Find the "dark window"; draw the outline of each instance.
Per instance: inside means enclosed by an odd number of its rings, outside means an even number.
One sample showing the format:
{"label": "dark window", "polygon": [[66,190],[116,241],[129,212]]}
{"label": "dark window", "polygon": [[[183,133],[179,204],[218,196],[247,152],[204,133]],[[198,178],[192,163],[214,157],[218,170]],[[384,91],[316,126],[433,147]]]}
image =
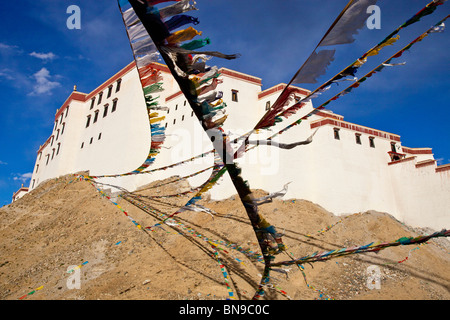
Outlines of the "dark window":
{"label": "dark window", "polygon": [[169,123],[165,123],[165,128],[167,128],[168,124]]}
{"label": "dark window", "polygon": [[47,166],[50,158],[50,154],[47,154],[46,157],[47,157],[46,164]]}
{"label": "dark window", "polygon": [[118,101],[116,98],[114,101],[113,99],[113,104],[111,112],[115,112],[117,107],[117,103]]}
{"label": "dark window", "polygon": [[97,104],[98,106],[100,104],[102,100],[103,92],[100,92],[99,94],[99,98]]}
{"label": "dark window", "polygon": [[102,135],[102,133],[99,133],[98,140],[100,140]]}
{"label": "dark window", "polygon": [[238,102],[238,91],[236,90],[232,90],[232,101],[234,102]]}
{"label": "dark window", "polygon": [[182,118],[182,121],[184,121],[185,116],[183,114]]}
{"label": "dark window", "polygon": [[51,159],[53,160],[55,153],[55,148],[52,149],[52,154]]}
{"label": "dark window", "polygon": [[186,106],[187,101],[184,101],[184,106]]}
{"label": "dark window", "polygon": [[93,123],[96,123],[98,119],[99,110],[96,110],[95,113]]}
{"label": "dark window", "polygon": [[391,145],[391,151],[393,152],[397,152],[396,149],[396,144],[392,142]]}
{"label": "dark window", "polygon": [[192,110],[191,115],[192,118],[194,114],[194,113]]}
{"label": "dark window", "polygon": [[69,110],[69,106],[67,106],[65,114],[65,117],[69,116],[68,115]]}
{"label": "dark window", "polygon": [[369,143],[371,148],[375,148],[374,137],[369,137]]}
{"label": "dark window", "polygon": [[334,139],[339,140],[340,140],[339,130],[338,128],[334,128]]}
{"label": "dark window", "polygon": [[268,101],[266,102],[266,106],[265,110],[268,111],[270,109],[271,103],[272,102]]}
{"label": "dark window", "polygon": [[65,123],[62,124],[61,135],[64,133],[65,126]]}
{"label": "dark window", "polygon": [[90,143],[91,145],[93,141],[93,137],[91,137],[90,139]]}
{"label": "dark window", "polygon": [[93,109],[95,102],[95,96],[93,99],[92,97],[90,109]]}
{"label": "dark window", "polygon": [[91,118],[90,114],[89,116],[87,116],[86,128],[89,127]]}
{"label": "dark window", "polygon": [[58,155],[60,150],[61,143],[58,143],[57,148],[56,155]]}
{"label": "dark window", "polygon": [[57,130],[56,140],[58,140],[60,133],[60,129]]}
{"label": "dark window", "polygon": [[115,93],[116,91],[116,93],[120,91],[120,90],[122,79],[118,79],[120,80],[117,80],[116,89]]}
{"label": "dark window", "polygon": [[82,142],[81,147],[82,150],[84,146],[84,142]]}
{"label": "dark window", "polygon": [[109,106],[107,103],[104,107],[103,117],[106,117],[108,112],[108,108]]}
{"label": "dark window", "polygon": [[176,124],[176,119],[174,119],[173,124]]}
{"label": "dark window", "polygon": [[36,173],[37,173],[39,169],[39,165],[36,165]]}
{"label": "dark window", "polygon": [[356,143],[361,145],[362,144],[361,141],[361,135],[359,134],[355,134],[356,142]]}
{"label": "dark window", "polygon": [[113,86],[112,85],[108,87],[107,99],[108,98],[110,98],[112,93],[112,90]]}
{"label": "dark window", "polygon": [[178,103],[175,108],[176,111],[178,108]]}

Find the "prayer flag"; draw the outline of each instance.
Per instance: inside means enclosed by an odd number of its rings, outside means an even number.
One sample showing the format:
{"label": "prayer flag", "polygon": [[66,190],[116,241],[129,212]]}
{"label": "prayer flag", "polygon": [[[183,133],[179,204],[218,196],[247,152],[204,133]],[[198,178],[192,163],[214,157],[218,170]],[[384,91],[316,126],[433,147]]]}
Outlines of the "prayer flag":
{"label": "prayer flag", "polygon": [[324,38],[320,43],[319,46],[325,46],[345,44],[351,43],[355,41],[353,36],[358,33],[358,30],[362,28],[365,24],[369,16],[367,12],[368,7],[377,3],[377,0],[356,0],[350,6],[343,14],[334,26],[330,31]]}
{"label": "prayer flag", "polygon": [[299,71],[293,80],[292,83],[298,84],[303,83],[317,83],[317,78],[322,75],[326,74],[326,70],[329,65],[334,59],[334,55],[336,50],[322,50],[317,53],[313,52],[306,62],[304,66]]}

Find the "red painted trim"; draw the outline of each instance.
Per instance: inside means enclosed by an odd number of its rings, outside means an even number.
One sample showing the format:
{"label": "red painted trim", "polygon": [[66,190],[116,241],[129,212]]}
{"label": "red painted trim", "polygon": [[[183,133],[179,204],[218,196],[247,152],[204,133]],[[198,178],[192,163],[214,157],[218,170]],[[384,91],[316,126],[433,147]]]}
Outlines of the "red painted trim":
{"label": "red painted trim", "polygon": [[382,131],[361,126],[346,122],[329,118],[328,118],[310,124],[311,129],[312,129],[326,125],[332,125],[338,127],[347,129],[358,132],[367,134],[373,136],[400,142],[400,136]]}
{"label": "red painted trim", "polygon": [[51,135],[42,146],[38,149],[37,154],[38,154],[50,143],[51,139],[54,135]]}
{"label": "red painted trim", "polygon": [[58,111],[55,116],[55,121],[56,121],[69,105],[71,101],[78,101],[85,102],[87,94],[74,91],[74,92],[71,93],[68,99],[64,102],[63,107],[61,107]]}
{"label": "red painted trim", "polygon": [[388,165],[390,165],[406,162],[413,160],[417,157],[413,156],[411,157],[406,158],[399,160],[393,161],[388,163]]}
{"label": "red painted trim", "polygon": [[29,188],[23,187],[22,186],[19,190],[13,193],[13,199],[22,191],[28,192],[29,190]]}
{"label": "red painted trim", "polygon": [[264,98],[264,97],[275,93],[279,91],[281,91],[287,86],[285,85],[280,84],[278,85],[263,91],[262,92],[258,94],[258,99],[260,99]]}
{"label": "red painted trim", "polygon": [[[276,93],[283,90],[287,85],[285,84],[279,84],[271,88],[267,89],[263,91],[258,94],[258,99],[260,100],[265,97],[272,94]],[[304,89],[292,86],[290,87],[295,90],[295,92],[304,96],[306,96],[310,94],[310,91],[308,91]]]}
{"label": "red painted trim", "polygon": [[[101,85],[95,89],[95,90],[88,94],[74,91],[64,103],[62,108],[59,109],[55,116],[55,122],[59,117],[69,105],[71,101],[75,100],[76,101],[86,102],[95,96],[100,92],[104,90],[114,83],[137,66],[134,61],[133,61]],[[152,63],[153,68],[163,72],[170,73],[170,69],[165,65],[158,63]]]}
{"label": "red painted trim", "polygon": [[432,148],[414,148],[404,147],[403,145],[402,150],[403,152],[411,154],[432,154]]}
{"label": "red painted trim", "polygon": [[444,165],[438,166],[435,170],[435,172],[439,172],[450,171],[450,164],[446,164]]}
{"label": "red painted trim", "polygon": [[171,74],[170,69],[165,65],[158,63],[151,63],[153,68],[157,70]]}
{"label": "red painted trim", "polygon": [[333,114],[330,114],[326,112],[320,111],[316,112],[315,115],[321,116],[326,118],[330,118],[338,120],[342,120],[345,118],[342,116],[337,115]]}
{"label": "red painted trim", "polygon": [[222,74],[220,75],[224,75],[236,78],[253,83],[260,86],[262,85],[262,80],[259,78],[241,73],[229,69],[223,68],[222,68],[218,71]]}
{"label": "red painted trim", "polygon": [[[223,68],[219,69],[220,76],[228,76],[236,78],[240,80],[247,81],[253,83],[257,85],[262,85],[262,83],[260,78],[254,77],[241,73],[228,69]],[[183,91],[179,91],[169,96],[165,99],[166,103],[181,95]],[[201,73],[200,76],[202,75]]]}
{"label": "red painted trim", "polygon": [[121,78],[126,74],[136,67],[134,60],[133,62],[132,62],[113,76],[93,91],[87,95],[85,101],[89,100],[95,96],[100,92],[106,89],[110,84],[114,83]]}
{"label": "red painted trim", "polygon": [[426,160],[422,161],[416,163],[415,167],[418,168],[419,168],[432,165],[434,166],[436,164],[436,160],[428,159],[430,160]]}
{"label": "red painted trim", "polygon": [[169,96],[165,99],[165,102],[168,102],[173,99],[183,94],[183,92],[181,91],[179,91]]}

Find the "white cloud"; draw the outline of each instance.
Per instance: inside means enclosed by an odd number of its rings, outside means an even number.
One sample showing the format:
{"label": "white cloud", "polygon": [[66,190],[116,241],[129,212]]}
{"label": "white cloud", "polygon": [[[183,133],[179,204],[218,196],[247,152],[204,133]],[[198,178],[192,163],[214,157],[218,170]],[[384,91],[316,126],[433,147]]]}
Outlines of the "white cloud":
{"label": "white cloud", "polygon": [[0,43],[0,50],[10,50],[19,48],[17,46],[13,46],[2,43]]}
{"label": "white cloud", "polygon": [[14,57],[18,55],[21,55],[25,52],[17,46],[15,45],[10,45],[0,42],[0,55],[1,53],[3,57]]}
{"label": "white cloud", "polygon": [[7,165],[9,164],[5,162],[0,160],[0,165]]}
{"label": "white cloud", "polygon": [[30,178],[31,180],[32,174],[33,173],[25,173],[14,177],[13,180],[16,181],[21,181],[22,183],[26,183]]}
{"label": "white cloud", "polygon": [[12,74],[13,72],[11,70],[7,69],[4,69],[0,70],[0,77],[2,77],[8,80],[13,80],[15,79],[13,75]]}
{"label": "white cloud", "polygon": [[54,59],[58,57],[53,53],[51,52],[45,53],[41,53],[33,52],[29,54],[29,55],[45,61],[49,60],[53,60]]}
{"label": "white cloud", "polygon": [[49,70],[45,68],[43,68],[40,70],[32,76],[36,82],[33,87],[33,91],[28,95],[33,95],[50,94],[53,89],[58,87],[62,85],[60,83],[55,81],[51,81],[51,76]]}

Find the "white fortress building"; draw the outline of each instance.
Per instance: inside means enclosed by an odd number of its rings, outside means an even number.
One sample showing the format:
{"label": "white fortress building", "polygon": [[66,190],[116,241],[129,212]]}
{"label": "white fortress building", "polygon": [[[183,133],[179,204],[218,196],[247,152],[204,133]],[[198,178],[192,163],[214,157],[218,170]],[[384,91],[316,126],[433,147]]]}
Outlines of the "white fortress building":
{"label": "white fortress building", "polygon": [[[290,181],[285,199],[305,199],[317,204],[336,215],[348,214],[372,210],[389,213],[402,222],[415,227],[429,227],[437,230],[450,227],[450,164],[438,166],[430,148],[414,148],[402,146],[399,135],[347,122],[342,116],[323,109],[273,140],[288,143],[303,141],[315,133],[312,143],[287,150],[273,146],[261,145],[249,151],[238,159],[244,179],[248,180],[251,188],[274,192],[281,190]],[[149,120],[136,65],[132,62],[90,93],[81,93],[75,89],[56,113],[53,131],[45,143],[40,145],[28,192],[46,180],[87,170],[91,176],[116,175],[128,173],[140,167],[147,157],[151,140]],[[166,66],[155,63],[154,68],[161,71],[164,91],[157,93],[159,105],[168,107],[159,113],[165,116],[166,140],[154,163],[144,172],[182,161],[211,150],[212,145]],[[222,67],[219,85],[216,90],[223,92],[228,118],[222,127],[235,138],[251,130],[286,86],[281,84],[262,91],[262,79]],[[153,173],[101,178],[100,182],[122,187],[132,191],[153,181],[175,176],[187,176],[212,165],[214,157],[210,154],[202,158]],[[236,193],[227,173],[210,192],[211,198],[217,200],[228,198]],[[311,111],[313,106],[309,103],[295,114],[272,128],[258,133],[259,139],[270,136]],[[188,179],[193,187],[200,185],[209,177],[211,169]],[[305,97],[310,91],[297,88],[298,97]]]}

